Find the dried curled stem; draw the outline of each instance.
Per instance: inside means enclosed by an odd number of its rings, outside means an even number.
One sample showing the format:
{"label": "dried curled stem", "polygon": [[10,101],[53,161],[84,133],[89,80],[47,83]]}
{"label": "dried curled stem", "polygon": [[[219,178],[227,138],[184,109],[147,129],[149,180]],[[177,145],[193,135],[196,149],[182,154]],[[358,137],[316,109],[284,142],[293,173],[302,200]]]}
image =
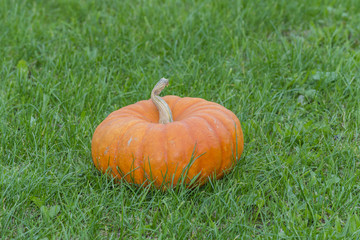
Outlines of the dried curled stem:
{"label": "dried curled stem", "polygon": [[167,124],[168,123],[173,122],[172,115],[172,113],[167,103],[159,96],[158,96],[165,87],[168,86],[169,82],[166,78],[161,78],[159,82],[156,84],[151,93],[151,99],[157,108],[159,112],[159,123],[163,124]]}

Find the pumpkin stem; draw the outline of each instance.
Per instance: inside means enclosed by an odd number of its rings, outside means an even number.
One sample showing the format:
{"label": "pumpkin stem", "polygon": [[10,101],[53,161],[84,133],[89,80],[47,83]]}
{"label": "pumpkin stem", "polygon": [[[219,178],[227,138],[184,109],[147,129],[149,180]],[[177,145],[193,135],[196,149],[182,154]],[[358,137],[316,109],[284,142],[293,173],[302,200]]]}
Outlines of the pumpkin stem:
{"label": "pumpkin stem", "polygon": [[159,123],[164,124],[168,123],[173,122],[172,115],[170,108],[166,102],[159,96],[158,96],[161,92],[169,83],[168,79],[162,78],[161,78],[159,82],[156,84],[151,93],[151,99],[157,108],[159,112]]}

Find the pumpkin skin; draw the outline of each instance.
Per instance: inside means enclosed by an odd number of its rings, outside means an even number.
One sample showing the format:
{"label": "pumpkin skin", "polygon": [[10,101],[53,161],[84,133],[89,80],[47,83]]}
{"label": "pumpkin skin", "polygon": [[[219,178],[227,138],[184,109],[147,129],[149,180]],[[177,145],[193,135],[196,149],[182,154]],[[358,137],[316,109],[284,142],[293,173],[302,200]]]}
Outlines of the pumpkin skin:
{"label": "pumpkin skin", "polygon": [[158,188],[167,188],[175,186],[183,181],[188,186],[192,179],[196,179],[194,184],[201,185],[207,182],[209,177],[220,178],[233,167],[240,157],[243,151],[244,143],[243,134],[239,120],[234,113],[219,104],[199,98],[195,98],[172,96],[163,97],[171,110],[174,121],[166,124],[159,124],[159,111],[151,100],[144,100],[112,112],[95,130],[92,141],[92,156],[95,166],[104,174],[110,167],[112,176],[119,179],[123,178],[128,182],[144,186],[151,182]]}

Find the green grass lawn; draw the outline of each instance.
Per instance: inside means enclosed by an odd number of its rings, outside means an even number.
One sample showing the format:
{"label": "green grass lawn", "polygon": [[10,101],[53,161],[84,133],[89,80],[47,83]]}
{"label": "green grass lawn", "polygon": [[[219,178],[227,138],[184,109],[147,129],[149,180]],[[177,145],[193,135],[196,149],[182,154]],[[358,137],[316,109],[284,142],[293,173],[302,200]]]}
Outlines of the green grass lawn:
{"label": "green grass lawn", "polygon": [[[360,0],[268,0],[218,0],[214,1],[176,0],[154,0],[144,1],[124,0],[90,1],[52,0],[22,1],[0,0],[0,239],[219,239],[288,238],[335,239],[360,237],[360,127]],[[141,189],[123,184],[117,184],[97,171],[91,160],[91,138],[96,127],[109,113],[122,107],[150,97],[150,90],[161,77],[170,78],[170,84],[162,95],[198,97],[221,104],[235,113],[242,123],[245,141],[244,153],[233,171],[221,180],[213,181],[201,188],[189,190],[183,188],[162,192],[150,188]]]}

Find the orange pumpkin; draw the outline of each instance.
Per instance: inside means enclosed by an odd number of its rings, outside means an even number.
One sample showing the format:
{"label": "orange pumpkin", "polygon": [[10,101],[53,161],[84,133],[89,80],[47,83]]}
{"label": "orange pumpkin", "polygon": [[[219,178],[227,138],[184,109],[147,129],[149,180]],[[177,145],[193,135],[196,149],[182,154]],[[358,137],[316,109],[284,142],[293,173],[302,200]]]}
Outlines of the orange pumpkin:
{"label": "orange pumpkin", "polygon": [[162,78],[153,89],[150,100],[144,100],[112,112],[95,130],[92,141],[92,157],[95,165],[103,174],[110,168],[113,177],[144,186],[152,183],[159,188],[167,188],[183,183],[187,185],[201,185],[208,181],[208,177],[220,178],[225,173],[229,171],[239,159],[243,150],[244,141],[240,122],[234,113],[219,104],[199,98],[195,98],[172,96],[159,97],[160,92],[168,85],[168,80]]}

